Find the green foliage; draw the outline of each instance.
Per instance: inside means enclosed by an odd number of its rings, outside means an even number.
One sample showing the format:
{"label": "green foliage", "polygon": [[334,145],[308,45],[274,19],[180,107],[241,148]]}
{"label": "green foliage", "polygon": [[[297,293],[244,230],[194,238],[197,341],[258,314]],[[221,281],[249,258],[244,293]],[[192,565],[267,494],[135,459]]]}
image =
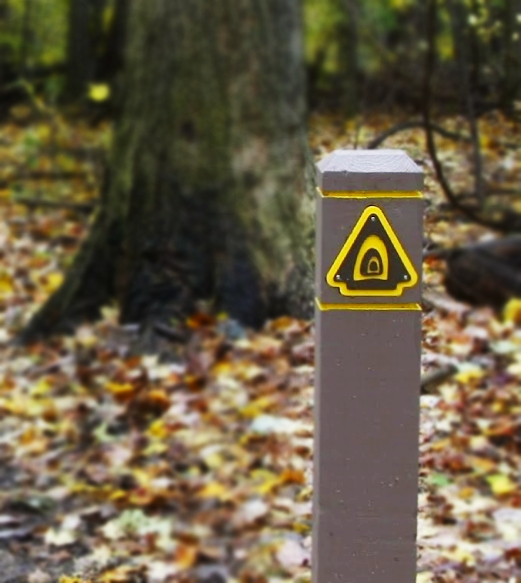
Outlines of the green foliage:
{"label": "green foliage", "polygon": [[[68,49],[71,23],[70,18],[71,0],[0,0],[0,64],[7,73],[2,76],[1,81],[5,83],[24,79],[32,84],[37,79],[38,94],[42,91],[46,102],[55,102],[63,93],[67,85],[62,67],[54,73],[53,68],[57,65],[64,65],[68,60]],[[92,15],[95,10],[99,11],[87,26],[91,35],[91,54],[85,57],[93,59],[101,58],[107,49],[106,45],[107,35],[111,28],[116,14],[115,8],[116,0],[102,0],[96,5],[92,4]],[[100,102],[99,89],[89,96]],[[42,74],[43,70],[49,70],[50,74]],[[36,70],[36,78],[32,75]]]}
{"label": "green foliage", "polygon": [[[391,86],[401,83],[401,91],[420,93],[426,59],[427,2],[415,0],[304,0],[306,55],[315,89],[337,92],[339,87],[349,87],[350,82],[342,83],[349,71],[358,73],[358,78],[375,81],[382,86]],[[437,71],[448,81],[444,93],[456,96],[457,77],[462,75],[462,67],[467,68],[473,84],[472,91],[481,91],[488,99],[502,101],[515,99],[521,92],[521,17],[517,0],[437,0],[436,42]],[[356,36],[356,51],[346,52],[346,29]],[[355,60],[351,68],[345,66],[346,57]]]}
{"label": "green foliage", "polygon": [[[303,0],[305,21],[305,54],[307,63],[314,73],[313,81],[321,90],[338,91],[339,87],[347,87],[338,80],[357,70],[365,78],[393,78],[393,66],[418,83],[423,70],[425,50],[425,36],[422,31],[425,23],[427,2],[416,0]],[[511,87],[514,92],[518,84],[516,71],[521,69],[521,16],[512,9],[517,4],[512,0],[438,0],[437,52],[438,62],[449,68],[456,62],[455,39],[462,35],[467,38],[469,58],[474,59],[473,68],[480,68],[480,81],[492,87]],[[67,61],[67,55],[70,0],[0,0],[0,62],[20,74],[42,66],[49,67]],[[115,18],[115,0],[104,0],[101,4],[101,29],[93,34],[94,52],[97,58],[105,49],[106,36]],[[63,91],[63,79],[56,77],[45,79],[45,93],[52,101]],[[463,29],[456,34],[450,6],[457,8],[463,16]],[[354,30],[356,46],[353,52],[346,51],[346,40],[350,35],[349,30]],[[346,58],[356,61],[350,67],[346,67]]]}
{"label": "green foliage", "polygon": [[30,56],[31,60],[36,64],[50,65],[64,60],[66,52],[68,0],[31,0],[34,4],[34,12],[31,22],[31,26],[34,42]]}
{"label": "green foliage", "polygon": [[[345,25],[351,18],[355,18],[358,38],[358,66],[362,71],[377,72],[386,64],[382,56],[390,35],[403,36],[407,34],[407,29],[404,25],[404,15],[413,10],[416,4],[414,0],[304,0],[306,55],[307,63],[313,65],[321,58],[324,73],[334,74],[343,69],[339,61],[342,57],[341,44]],[[389,52],[388,57],[392,59],[393,54]]]}
{"label": "green foliage", "polygon": [[66,52],[68,0],[0,0],[0,46],[4,49],[3,53],[8,62],[19,67],[31,67],[43,65],[47,66],[64,60]]}

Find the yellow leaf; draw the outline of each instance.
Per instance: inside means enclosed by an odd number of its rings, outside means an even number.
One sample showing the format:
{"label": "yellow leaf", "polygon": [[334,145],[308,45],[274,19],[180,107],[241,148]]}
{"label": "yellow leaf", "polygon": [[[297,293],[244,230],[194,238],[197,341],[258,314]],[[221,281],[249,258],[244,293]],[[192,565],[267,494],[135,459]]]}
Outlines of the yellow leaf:
{"label": "yellow leaf", "polygon": [[451,445],[451,440],[446,438],[434,442],[431,446],[431,450],[436,451],[442,451],[444,450]]}
{"label": "yellow leaf", "polygon": [[63,280],[63,274],[60,272],[53,272],[48,274],[42,278],[42,286],[45,291],[49,294],[53,292],[62,284]]}
{"label": "yellow leaf", "polygon": [[12,294],[14,290],[14,283],[12,278],[9,274],[5,273],[0,274],[0,297],[4,297],[8,296]]}
{"label": "yellow leaf", "polygon": [[43,396],[49,392],[52,388],[52,384],[46,379],[42,377],[31,389],[31,396],[35,397],[39,397]]}
{"label": "yellow leaf", "polygon": [[471,450],[476,451],[483,450],[487,448],[489,444],[488,440],[485,436],[481,435],[478,435],[470,437],[469,444]]}
{"label": "yellow leaf", "polygon": [[264,356],[273,356],[280,352],[280,351],[284,343],[280,340],[266,336],[259,336],[255,338],[252,346],[255,352],[257,352]]}
{"label": "yellow leaf", "polygon": [[518,361],[508,366],[506,369],[509,374],[516,377],[521,377],[521,362]]}
{"label": "yellow leaf", "polygon": [[128,495],[128,491],[122,490],[123,489],[119,489],[117,490],[116,490],[110,494],[110,500],[115,501],[125,500],[126,499]]}
{"label": "yellow leaf", "polygon": [[306,523],[302,522],[294,522],[292,526],[292,530],[299,533],[299,534],[306,535],[310,533],[311,529],[311,524]]}
{"label": "yellow leaf", "polygon": [[161,439],[167,439],[169,431],[165,424],[164,420],[160,418],[155,421],[150,425],[148,430],[148,434],[154,437]]}
{"label": "yellow leaf", "polygon": [[518,485],[508,476],[504,474],[495,474],[486,478],[490,486],[493,493],[498,496],[509,494],[513,493],[519,489]]}
{"label": "yellow leaf", "polygon": [[274,403],[274,396],[264,396],[255,400],[246,406],[241,410],[241,414],[247,418],[254,418],[263,413],[271,407]]}
{"label": "yellow leaf", "polygon": [[469,500],[473,498],[476,494],[476,493],[475,489],[469,486],[463,488],[457,493],[458,497],[464,500]]}
{"label": "yellow leaf", "polygon": [[223,456],[215,452],[208,455],[203,456],[204,463],[211,469],[216,469],[223,466],[225,462]]}
{"label": "yellow leaf", "polygon": [[271,478],[266,479],[263,483],[259,485],[256,489],[257,492],[262,495],[268,494],[280,486],[283,482],[279,476],[276,476]]}
{"label": "yellow leaf", "polygon": [[144,455],[148,456],[152,456],[159,455],[163,453],[168,450],[168,445],[162,441],[152,441],[143,451]]}
{"label": "yellow leaf", "polygon": [[133,573],[131,568],[126,566],[122,566],[107,572],[103,573],[100,578],[101,583],[127,583],[135,579],[136,572]]}
{"label": "yellow leaf", "polygon": [[230,374],[233,370],[231,363],[224,361],[223,362],[219,362],[213,367],[213,371],[212,372],[217,376]]}
{"label": "yellow leaf", "polygon": [[476,366],[472,365],[467,365],[469,366],[462,367],[462,369],[455,377],[456,380],[463,384],[466,384],[473,380],[478,380],[484,376],[484,371],[480,368]]}
{"label": "yellow leaf", "polygon": [[12,415],[16,415],[25,416],[31,413],[28,409],[28,403],[26,398],[22,396],[12,398],[8,399],[0,398],[0,412],[6,412]]}
{"label": "yellow leaf", "polygon": [[143,402],[143,405],[150,409],[158,409],[161,411],[166,411],[170,407],[171,403],[170,398],[167,392],[161,389],[155,389],[148,392]]}
{"label": "yellow leaf", "polygon": [[305,474],[300,470],[289,468],[283,471],[280,479],[283,484],[297,484],[302,485],[306,483]]}
{"label": "yellow leaf", "polygon": [[27,445],[37,438],[38,435],[33,425],[26,430],[22,433],[19,439],[19,443],[23,445]]}
{"label": "yellow leaf", "polygon": [[111,92],[109,86],[105,84],[90,84],[88,95],[91,100],[97,102],[101,102],[106,101],[110,96]]}
{"label": "yellow leaf", "polygon": [[513,299],[508,302],[504,308],[503,313],[503,317],[505,321],[513,323],[517,325],[521,324],[521,299]]}
{"label": "yellow leaf", "polygon": [[311,486],[307,486],[302,489],[301,489],[296,498],[297,502],[307,502],[311,500],[313,493],[312,487]]}
{"label": "yellow leaf", "polygon": [[411,0],[391,0],[391,6],[397,10],[404,10],[410,6],[411,6],[412,2]]}
{"label": "yellow leaf", "polygon": [[244,361],[236,366],[237,377],[245,381],[252,382],[258,379],[265,375],[265,370],[261,367],[253,363],[248,362]]}
{"label": "yellow leaf", "polygon": [[476,471],[476,473],[487,473],[491,472],[495,469],[497,469],[497,463],[494,461],[488,458],[477,456],[472,456],[469,460],[469,462]]}
{"label": "yellow leaf", "polygon": [[198,494],[200,498],[215,498],[221,501],[225,501],[229,500],[232,496],[230,489],[226,487],[222,484],[217,482],[211,482],[206,484],[204,488],[200,490]]}
{"label": "yellow leaf", "polygon": [[456,546],[454,550],[447,552],[446,557],[450,558],[459,563],[464,563],[470,566],[475,565],[476,561],[476,557],[466,548]]}
{"label": "yellow leaf", "polygon": [[133,385],[129,383],[114,383],[110,382],[106,384],[106,389],[111,392],[118,401],[126,401],[132,398],[135,392],[135,389]]}
{"label": "yellow leaf", "polygon": [[94,347],[98,343],[98,339],[95,334],[94,330],[89,326],[80,326],[76,331],[75,338],[78,343],[82,346],[86,348],[90,348]]}
{"label": "yellow leaf", "polygon": [[177,547],[175,556],[177,565],[182,568],[187,569],[193,566],[195,562],[197,557],[198,551],[197,547],[193,545],[188,545],[182,544]]}

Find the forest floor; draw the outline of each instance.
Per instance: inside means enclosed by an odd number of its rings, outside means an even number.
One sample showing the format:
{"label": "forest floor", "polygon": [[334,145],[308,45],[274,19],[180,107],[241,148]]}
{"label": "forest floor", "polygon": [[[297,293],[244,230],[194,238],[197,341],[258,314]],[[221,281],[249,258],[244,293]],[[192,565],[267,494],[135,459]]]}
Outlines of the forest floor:
{"label": "forest floor", "polygon": [[[24,349],[8,344],[26,320],[56,287],[88,227],[88,208],[94,204],[102,174],[100,161],[111,137],[108,125],[93,129],[53,114],[42,120],[27,120],[21,110],[17,119],[0,130],[0,583],[164,582],[175,581],[269,583],[310,580],[311,477],[314,350],[312,323],[285,318],[270,322],[258,334],[225,318],[196,314],[187,323],[193,333],[182,357],[163,364],[154,355],[137,357],[130,352],[134,329],[117,325],[117,308],[107,305],[100,322],[80,327],[74,335]],[[501,316],[487,309],[472,309],[449,298],[442,287],[444,262],[432,259],[424,264],[423,373],[456,367],[456,373],[421,397],[418,583],[521,582],[521,302],[512,301]],[[403,147],[426,171],[425,237],[432,246],[451,247],[491,237],[492,233],[458,218],[445,203],[435,181],[421,131],[412,129],[387,140],[385,147]],[[481,123],[488,178],[506,187],[521,184],[521,161],[510,143],[519,139],[519,128],[493,114]],[[313,119],[311,141],[317,157],[337,147],[362,146],[396,120],[378,116],[357,125],[322,116]],[[440,154],[455,186],[471,191],[470,148],[440,139]],[[458,119],[445,119],[443,125],[458,129]]]}

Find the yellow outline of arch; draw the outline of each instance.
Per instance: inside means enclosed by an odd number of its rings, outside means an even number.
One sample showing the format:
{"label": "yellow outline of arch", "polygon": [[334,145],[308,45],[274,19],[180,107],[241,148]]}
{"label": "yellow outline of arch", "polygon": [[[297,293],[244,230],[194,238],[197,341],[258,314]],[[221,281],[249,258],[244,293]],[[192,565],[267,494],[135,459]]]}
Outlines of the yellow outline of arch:
{"label": "yellow outline of arch", "polygon": [[[372,205],[366,208],[361,215],[333,263],[326,276],[327,283],[332,287],[338,288],[342,296],[357,297],[362,296],[373,297],[396,297],[401,295],[406,288],[413,287],[418,283],[418,275],[411,261],[386,217],[380,208]],[[338,282],[333,279],[354,244],[367,221],[372,213],[378,216],[386,233],[404,265],[409,276],[409,280],[398,284],[396,288],[392,290],[350,290],[345,282]]]}
{"label": "yellow outline of arch", "polygon": [[[388,279],[389,263],[387,248],[381,238],[376,235],[370,235],[363,243],[358,253],[355,264],[353,277],[355,281],[359,281],[377,279],[385,281]],[[361,270],[361,265],[366,252],[372,248],[377,250],[380,256],[382,264],[382,271],[380,275],[362,275]],[[369,263],[373,260],[372,258]]]}

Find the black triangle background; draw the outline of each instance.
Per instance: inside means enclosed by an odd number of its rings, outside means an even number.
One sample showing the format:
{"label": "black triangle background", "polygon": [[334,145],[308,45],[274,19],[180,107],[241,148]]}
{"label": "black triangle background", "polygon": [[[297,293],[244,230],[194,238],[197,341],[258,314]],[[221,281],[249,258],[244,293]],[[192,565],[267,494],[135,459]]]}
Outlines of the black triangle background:
{"label": "black triangle background", "polygon": [[[365,223],[347,254],[342,263],[333,276],[336,281],[346,283],[348,289],[356,291],[391,291],[396,289],[398,284],[411,280],[411,275],[407,269],[386,232],[384,227],[380,219],[376,214],[369,215]],[[359,251],[365,240],[372,235],[378,236],[384,243],[388,252],[389,266],[388,278],[386,281],[375,279],[356,281],[354,279],[354,270]]]}

